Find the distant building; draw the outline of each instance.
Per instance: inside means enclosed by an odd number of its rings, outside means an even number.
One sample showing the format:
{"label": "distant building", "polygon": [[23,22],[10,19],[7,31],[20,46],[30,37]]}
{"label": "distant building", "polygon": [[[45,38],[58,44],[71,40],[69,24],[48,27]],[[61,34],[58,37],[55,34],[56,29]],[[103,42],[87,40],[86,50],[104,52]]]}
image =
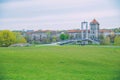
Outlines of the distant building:
{"label": "distant building", "polygon": [[104,37],[108,36],[112,34],[114,34],[114,32],[112,30],[108,29],[100,29],[99,34],[100,35],[104,35]]}
{"label": "distant building", "polygon": [[67,31],[70,37],[70,39],[80,39],[81,37],[81,30],[69,30]]}
{"label": "distant building", "polygon": [[33,41],[35,41],[40,43],[45,41],[45,40],[49,38],[51,41],[53,37],[56,37],[57,41],[60,41],[60,38],[59,38],[62,33],[69,34],[69,38],[70,40],[74,40],[77,39],[75,40],[79,39],[87,41],[84,43],[87,44],[88,44],[87,40],[98,41],[99,43],[99,36],[102,35],[107,36],[111,34],[112,33],[114,32],[112,30],[104,29],[100,29],[100,25],[98,21],[95,19],[93,19],[90,23],[88,27],[88,22],[81,22],[81,29],[67,30],[63,31],[59,31],[45,30],[32,31],[28,31],[27,34],[28,35],[30,39],[28,40]]}
{"label": "distant building", "polygon": [[98,40],[99,38],[99,24],[95,19],[91,22],[90,23],[90,38],[93,39]]}
{"label": "distant building", "polygon": [[88,23],[86,22],[82,22],[81,25],[81,30],[68,30],[69,35],[74,37],[72,38],[75,39],[77,38],[78,40],[78,38],[81,39],[87,39],[92,38],[90,39],[98,40],[99,38],[99,23],[94,19],[95,20],[91,21],[89,26],[91,27],[88,29]]}
{"label": "distant building", "polygon": [[29,32],[26,33],[29,38],[29,42],[33,42],[32,41],[39,43],[46,43],[44,42],[48,39],[49,39],[51,43],[52,41],[53,36],[55,39],[56,37],[57,42],[59,39],[59,35],[60,37],[61,32],[57,31],[47,30],[37,30],[39,31]]}

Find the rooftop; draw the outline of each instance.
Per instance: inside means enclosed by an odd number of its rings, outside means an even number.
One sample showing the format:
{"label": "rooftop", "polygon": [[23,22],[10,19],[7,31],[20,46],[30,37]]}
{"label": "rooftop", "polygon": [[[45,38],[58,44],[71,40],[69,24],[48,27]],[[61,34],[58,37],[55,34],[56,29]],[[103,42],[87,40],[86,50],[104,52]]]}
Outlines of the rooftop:
{"label": "rooftop", "polygon": [[92,24],[98,24],[99,26],[99,22],[95,19],[94,19],[89,23]]}

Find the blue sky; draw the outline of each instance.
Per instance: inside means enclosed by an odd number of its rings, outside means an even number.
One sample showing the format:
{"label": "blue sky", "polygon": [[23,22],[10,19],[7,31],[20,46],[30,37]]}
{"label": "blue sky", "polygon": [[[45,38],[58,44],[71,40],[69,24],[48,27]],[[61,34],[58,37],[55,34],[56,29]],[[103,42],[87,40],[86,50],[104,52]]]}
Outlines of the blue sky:
{"label": "blue sky", "polygon": [[100,28],[111,28],[120,27],[120,7],[119,5],[120,1],[118,0],[0,0],[0,30],[7,29],[13,30],[32,29],[36,30],[41,29],[59,30],[68,29],[80,29],[80,25],[82,21],[86,21],[90,22],[91,20],[95,18],[100,24]]}

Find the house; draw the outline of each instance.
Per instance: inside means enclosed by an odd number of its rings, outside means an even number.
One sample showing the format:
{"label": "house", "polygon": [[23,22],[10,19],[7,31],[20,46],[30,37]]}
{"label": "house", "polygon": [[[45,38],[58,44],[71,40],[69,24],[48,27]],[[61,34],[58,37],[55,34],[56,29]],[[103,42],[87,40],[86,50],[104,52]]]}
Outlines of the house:
{"label": "house", "polygon": [[105,37],[110,35],[115,33],[114,32],[114,31],[110,29],[100,29],[99,34],[100,35],[104,35]]}
{"label": "house", "polygon": [[[53,30],[38,30],[38,31],[34,31],[34,32],[28,32],[26,33],[29,38],[29,40],[30,42],[34,41],[34,42],[36,42],[36,43],[46,43],[48,41],[48,42],[52,42],[52,40],[53,38],[56,38],[56,40],[59,40],[59,37],[61,33],[60,31],[53,31]],[[49,41],[48,40],[49,40]]]}

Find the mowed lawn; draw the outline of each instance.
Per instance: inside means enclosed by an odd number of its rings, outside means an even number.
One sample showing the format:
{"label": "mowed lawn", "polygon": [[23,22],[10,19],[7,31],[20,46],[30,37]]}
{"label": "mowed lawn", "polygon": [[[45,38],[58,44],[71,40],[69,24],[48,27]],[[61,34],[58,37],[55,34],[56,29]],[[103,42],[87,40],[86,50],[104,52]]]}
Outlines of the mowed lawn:
{"label": "mowed lawn", "polygon": [[120,48],[108,47],[96,47],[78,46],[43,46],[39,47],[27,47],[7,48],[0,48],[0,80],[120,80]]}

